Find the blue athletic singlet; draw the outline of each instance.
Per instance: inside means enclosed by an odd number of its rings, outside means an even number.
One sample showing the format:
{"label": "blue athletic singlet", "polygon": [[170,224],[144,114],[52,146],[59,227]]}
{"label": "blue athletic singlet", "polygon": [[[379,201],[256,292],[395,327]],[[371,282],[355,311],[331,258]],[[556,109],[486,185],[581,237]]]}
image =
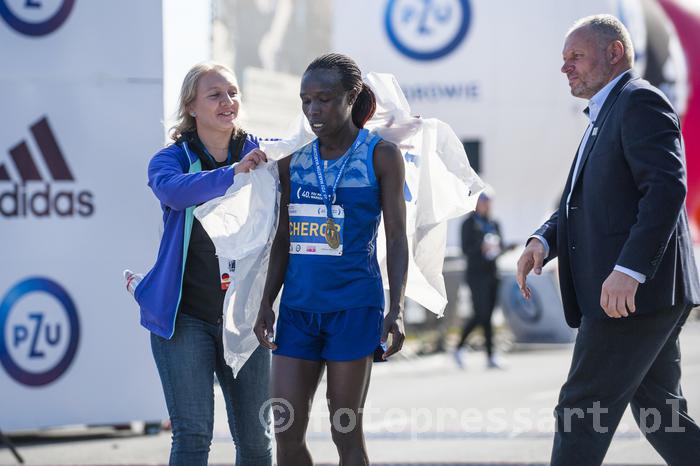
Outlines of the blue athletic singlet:
{"label": "blue athletic singlet", "polygon": [[384,308],[384,293],[376,253],[376,239],[381,213],[380,193],[373,166],[373,151],[380,137],[362,128],[353,146],[340,158],[321,162],[327,186],[332,187],[341,168],[345,168],[336,189],[332,212],[340,238],[340,246],[334,249],[328,245],[325,237],[327,216],[313,161],[313,141],[293,154],[290,163],[290,187],[289,222],[290,244],[289,259],[281,303],[292,309],[315,312],[333,312],[362,307]]}

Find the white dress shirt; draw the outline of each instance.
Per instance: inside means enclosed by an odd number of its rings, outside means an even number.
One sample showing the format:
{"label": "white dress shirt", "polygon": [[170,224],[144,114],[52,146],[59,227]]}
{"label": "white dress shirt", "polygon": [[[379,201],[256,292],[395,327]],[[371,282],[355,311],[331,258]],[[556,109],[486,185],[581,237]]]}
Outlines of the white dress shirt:
{"label": "white dress shirt", "polygon": [[[566,199],[566,215],[568,216],[570,198],[576,181],[580,165],[589,137],[597,135],[598,129],[595,125],[596,120],[605,102],[611,91],[622,77],[627,70],[616,77],[595,94],[590,100],[587,109],[584,111],[590,120],[580,144],[573,173],[571,187]],[[640,283],[644,283],[646,279],[645,275],[621,266],[617,265],[613,268],[635,279]],[[530,238],[536,238],[544,245],[546,258],[549,254],[549,245],[545,238],[540,235],[534,235]]]}

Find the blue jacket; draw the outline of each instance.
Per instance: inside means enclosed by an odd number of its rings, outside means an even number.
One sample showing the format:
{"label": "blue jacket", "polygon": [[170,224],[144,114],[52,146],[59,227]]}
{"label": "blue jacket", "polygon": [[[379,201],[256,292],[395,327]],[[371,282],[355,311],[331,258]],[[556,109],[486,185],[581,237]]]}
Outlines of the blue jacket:
{"label": "blue jacket", "polygon": [[[234,174],[234,166],[229,166],[202,172],[201,163],[187,142],[183,141],[164,148],[154,155],[149,164],[148,172],[149,186],[162,205],[164,229],[155,264],[135,289],[135,297],[141,309],[141,324],[150,331],[164,338],[170,339],[173,334],[182,291],[182,283],[193,220],[193,211],[196,206],[212,199],[223,195],[233,182]],[[241,152],[242,156],[258,146],[258,139],[248,134]]]}

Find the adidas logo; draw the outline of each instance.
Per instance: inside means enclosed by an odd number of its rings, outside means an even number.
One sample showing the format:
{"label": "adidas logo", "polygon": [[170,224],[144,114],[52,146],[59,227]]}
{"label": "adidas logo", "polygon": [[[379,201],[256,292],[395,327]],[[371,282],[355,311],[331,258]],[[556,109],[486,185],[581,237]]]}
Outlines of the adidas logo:
{"label": "adidas logo", "polygon": [[[23,218],[30,217],[47,218],[52,216],[65,217],[91,217],[95,210],[93,199],[93,193],[89,191],[59,190],[56,186],[62,186],[66,183],[75,183],[75,179],[52,131],[47,118],[43,117],[38,121],[29,127],[30,131],[39,150],[45,171],[50,175],[50,179],[41,173],[37,157],[33,157],[26,140],[20,142],[9,150],[9,159],[7,164],[0,164],[0,216],[7,218]],[[12,186],[9,190],[3,189],[8,182]],[[14,168],[14,178],[8,168]]]}

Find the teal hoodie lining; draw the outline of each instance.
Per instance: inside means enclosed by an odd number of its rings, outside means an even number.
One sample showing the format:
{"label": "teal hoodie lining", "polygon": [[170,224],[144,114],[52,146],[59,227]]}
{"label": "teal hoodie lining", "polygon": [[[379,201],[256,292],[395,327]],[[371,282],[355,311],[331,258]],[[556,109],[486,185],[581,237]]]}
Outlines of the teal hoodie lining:
{"label": "teal hoodie lining", "polygon": [[[197,206],[189,206],[185,212],[185,217],[183,243],[183,253],[181,270],[180,287],[177,303],[173,319],[172,328],[173,330],[170,336],[171,339],[174,333],[176,320],[182,295],[184,275],[188,251],[194,217],[193,211]],[[193,163],[188,144],[184,141],[183,146],[190,162],[189,174],[201,172],[201,162],[197,157]]]}

